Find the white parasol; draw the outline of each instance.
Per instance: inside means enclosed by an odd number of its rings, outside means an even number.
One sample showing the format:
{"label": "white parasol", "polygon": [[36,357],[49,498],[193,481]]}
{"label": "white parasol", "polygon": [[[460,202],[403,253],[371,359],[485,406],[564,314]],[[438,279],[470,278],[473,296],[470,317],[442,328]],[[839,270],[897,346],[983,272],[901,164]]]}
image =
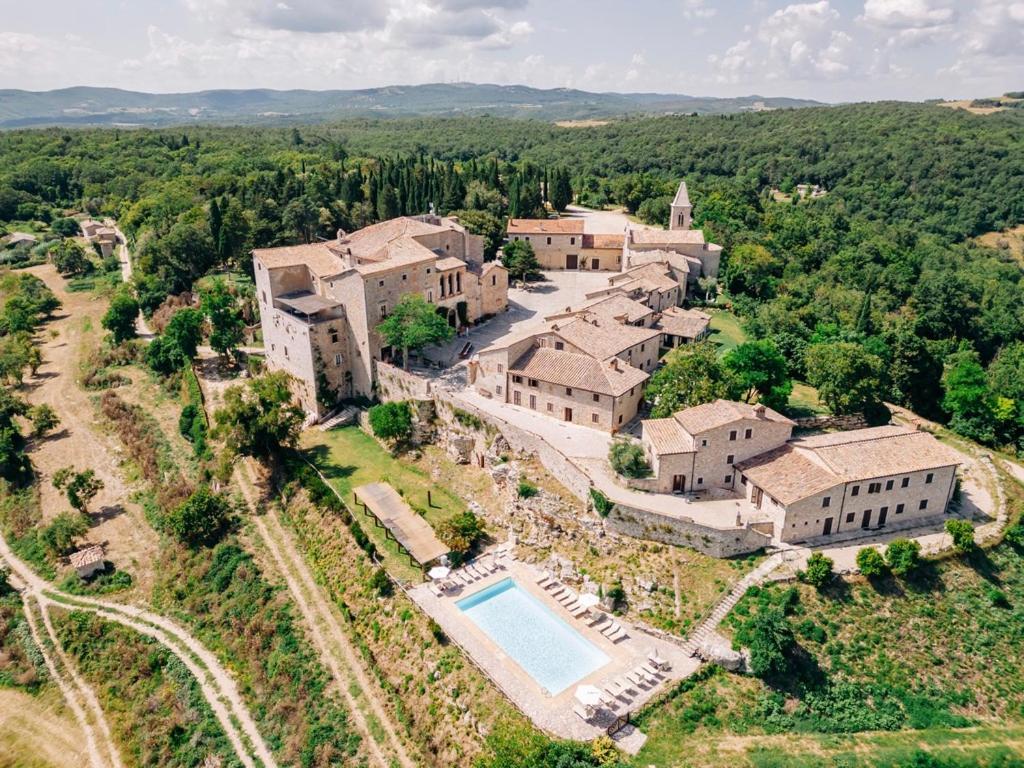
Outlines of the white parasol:
{"label": "white parasol", "polygon": [[451,570],[445,566],[435,566],[428,571],[428,576],[433,580],[437,580],[445,578],[450,574]]}
{"label": "white parasol", "polygon": [[578,601],[579,605],[589,609],[599,604],[600,598],[595,593],[585,593],[579,597]]}
{"label": "white parasol", "polygon": [[600,705],[602,701],[602,696],[601,692],[595,685],[585,684],[577,687],[575,694],[575,698],[582,704],[587,707],[596,707]]}

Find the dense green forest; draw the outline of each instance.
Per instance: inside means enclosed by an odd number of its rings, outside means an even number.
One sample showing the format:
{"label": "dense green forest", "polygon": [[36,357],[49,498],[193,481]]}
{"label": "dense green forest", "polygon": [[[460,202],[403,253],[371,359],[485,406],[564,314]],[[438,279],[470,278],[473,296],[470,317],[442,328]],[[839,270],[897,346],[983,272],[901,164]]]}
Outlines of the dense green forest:
{"label": "dense green forest", "polygon": [[[680,177],[688,179],[697,224],[726,249],[721,288],[752,336],[769,340],[784,354],[794,377],[805,378],[808,351],[830,344],[832,357],[876,384],[879,396],[948,422],[961,433],[989,444],[1022,447],[1024,424],[1024,284],[1020,265],[1005,251],[980,247],[971,238],[1024,222],[1024,117],[1018,110],[983,117],[930,105],[879,103],[729,116],[630,119],[590,128],[561,128],[543,123],[486,118],[359,121],[282,129],[244,127],[149,131],[59,129],[0,133],[0,223],[41,233],[72,210],[115,216],[138,250],[137,300],[148,313],[213,269],[246,267],[248,249],[330,236],[399,214],[460,211],[470,227],[488,236],[490,254],[500,245],[501,219],[563,208],[572,198],[589,205],[621,204],[647,221],[665,221],[668,199]],[[813,200],[771,194],[773,190],[790,191],[799,183],[819,184],[827,193]],[[0,252],[8,264],[31,255]]]}

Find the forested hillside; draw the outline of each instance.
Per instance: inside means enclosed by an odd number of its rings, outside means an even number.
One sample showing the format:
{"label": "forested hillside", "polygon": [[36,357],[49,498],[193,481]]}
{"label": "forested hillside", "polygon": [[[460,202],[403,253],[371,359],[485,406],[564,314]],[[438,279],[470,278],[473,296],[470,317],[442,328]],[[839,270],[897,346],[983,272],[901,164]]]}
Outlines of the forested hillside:
{"label": "forested hillside", "polygon": [[[0,134],[0,219],[12,230],[43,231],[70,208],[115,216],[138,247],[138,300],[149,311],[217,266],[246,266],[248,249],[328,236],[402,213],[463,211],[464,220],[498,247],[503,216],[540,213],[545,195],[556,209],[566,205],[566,187],[585,205],[621,204],[650,222],[666,220],[668,197],[681,176],[689,182],[697,224],[727,249],[723,288],[752,335],[769,339],[783,352],[794,375],[803,376],[807,348],[829,343],[855,359],[844,360],[877,384],[878,394],[950,423],[962,433],[990,444],[1021,445],[1024,428],[1024,294],[1021,267],[1007,252],[975,245],[973,237],[1024,222],[1024,117],[1017,110],[983,117],[930,105],[883,103],[729,116],[632,119],[597,127],[566,129],[540,123],[483,118],[358,121],[289,129],[197,128],[151,131],[53,129]],[[819,184],[827,194],[807,200],[783,194],[801,183]],[[0,255],[10,264],[23,257],[11,250]]]}

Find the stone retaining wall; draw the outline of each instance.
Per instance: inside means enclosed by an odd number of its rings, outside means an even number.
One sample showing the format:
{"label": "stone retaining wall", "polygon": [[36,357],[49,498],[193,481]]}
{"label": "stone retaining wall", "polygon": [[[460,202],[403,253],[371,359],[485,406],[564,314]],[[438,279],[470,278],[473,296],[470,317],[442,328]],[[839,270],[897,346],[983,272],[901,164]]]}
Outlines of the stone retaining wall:
{"label": "stone retaining wall", "polygon": [[431,399],[433,388],[429,380],[395,366],[382,362],[376,363],[378,397],[381,401],[414,400],[424,400]]}
{"label": "stone retaining wall", "polygon": [[820,415],[794,419],[798,428],[805,429],[814,429],[818,430],[833,429],[845,431],[865,428],[869,426],[863,414],[853,414],[849,415]]}
{"label": "stone retaining wall", "polygon": [[746,554],[768,546],[772,538],[751,528],[717,529],[698,524],[686,518],[671,517],[657,512],[616,504],[606,520],[607,527],[611,530],[631,537],[652,540],[674,545],[690,547],[710,556],[722,558]]}

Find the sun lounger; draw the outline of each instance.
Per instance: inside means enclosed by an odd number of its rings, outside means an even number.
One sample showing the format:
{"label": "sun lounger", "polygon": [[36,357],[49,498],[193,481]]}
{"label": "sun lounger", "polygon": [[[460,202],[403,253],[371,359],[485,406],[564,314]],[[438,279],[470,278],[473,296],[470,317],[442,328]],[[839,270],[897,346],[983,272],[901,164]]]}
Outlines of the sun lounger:
{"label": "sun lounger", "polygon": [[584,606],[576,604],[568,607],[570,614],[575,618],[579,619],[586,613],[588,609]]}
{"label": "sun lounger", "polygon": [[573,709],[574,713],[578,715],[582,719],[588,723],[592,716],[583,706],[579,704],[574,704]]}
{"label": "sun lounger", "polygon": [[629,637],[629,636],[625,629],[620,626],[612,632],[606,635],[611,642],[616,643]]}
{"label": "sun lounger", "polygon": [[439,598],[446,596],[444,590],[439,582],[430,582],[429,587],[432,594]]}
{"label": "sun lounger", "polygon": [[558,602],[564,606],[567,606],[577,601],[579,596],[573,591],[570,590],[557,598]]}
{"label": "sun lounger", "polygon": [[619,698],[628,699],[627,692],[629,689],[627,685],[621,680],[616,680],[605,686],[604,690],[611,696],[615,698]]}
{"label": "sun lounger", "polygon": [[661,671],[657,669],[648,663],[640,665],[640,669],[647,674],[650,678],[657,678],[661,675]]}
{"label": "sun lounger", "polygon": [[591,614],[591,618],[588,622],[588,627],[596,627],[603,623],[607,617],[600,611],[596,611]]}
{"label": "sun lounger", "polygon": [[648,657],[648,663],[653,667],[662,671],[667,671],[671,667],[668,661],[660,656],[656,650],[653,650]]}
{"label": "sun lounger", "polygon": [[646,678],[635,670],[627,673],[625,676],[628,681],[634,685],[639,686],[646,685],[647,683]]}
{"label": "sun lounger", "polygon": [[462,584],[467,585],[473,584],[475,580],[465,569],[461,569],[452,573]]}
{"label": "sun lounger", "polygon": [[480,570],[476,565],[472,564],[467,564],[464,568],[474,579],[478,579],[483,578],[487,575],[485,571]]}
{"label": "sun lounger", "polygon": [[608,626],[604,627],[600,630],[603,635],[608,636],[620,629],[620,625],[613,620]]}
{"label": "sun lounger", "polygon": [[552,579],[551,575],[547,573],[543,573],[540,577],[537,578],[536,583],[539,586],[545,589]]}
{"label": "sun lounger", "polygon": [[567,588],[556,582],[556,586],[550,589],[549,593],[552,597],[556,599],[567,592]]}
{"label": "sun lounger", "polygon": [[657,682],[656,679],[648,675],[641,667],[634,668],[631,673],[634,675],[642,682],[649,685]]}
{"label": "sun lounger", "polygon": [[602,691],[600,695],[601,702],[607,707],[612,708],[617,708],[619,704],[615,697],[610,696],[606,692]]}

